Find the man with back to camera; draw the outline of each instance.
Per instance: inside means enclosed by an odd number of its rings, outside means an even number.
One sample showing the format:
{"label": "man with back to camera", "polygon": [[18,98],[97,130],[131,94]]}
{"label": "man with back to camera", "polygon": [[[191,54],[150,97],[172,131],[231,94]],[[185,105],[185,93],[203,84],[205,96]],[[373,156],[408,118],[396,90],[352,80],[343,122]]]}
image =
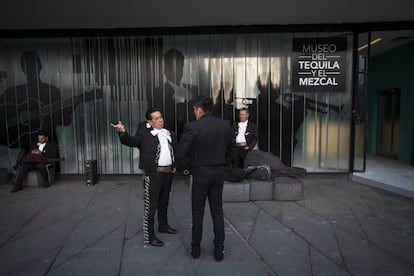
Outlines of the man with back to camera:
{"label": "man with back to camera", "polygon": [[173,133],[164,128],[164,120],[160,110],[153,108],[147,110],[145,117],[150,127],[143,125],[137,129],[135,136],[132,136],[127,133],[124,126],[120,120],[117,124],[110,125],[119,132],[119,137],[122,144],[132,147],[138,147],[140,151],[140,161],[139,165],[140,169],[144,170],[144,219],[143,223],[144,239],[144,243],[159,247],[165,244],[155,236],[154,223],[155,212],[157,211],[159,224],[158,229],[160,233],[175,234],[178,232],[169,226],[167,217],[167,213],[172,181],[175,170],[174,154],[176,145],[176,139]]}
{"label": "man with back to camera", "polygon": [[177,164],[180,169],[190,169],[193,176],[192,191],[192,231],[191,254],[193,258],[199,258],[201,250],[200,245],[202,239],[203,221],[205,201],[208,197],[214,228],[214,257],[216,261],[221,261],[224,256],[224,239],[225,239],[222,197],[224,177],[224,167],[227,160],[233,160],[235,153],[235,141],[230,122],[212,116],[213,101],[209,98],[204,96],[199,96],[194,101],[194,113],[197,120],[186,124],[177,149]]}
{"label": "man with back to camera", "polygon": [[[37,141],[33,143],[29,150],[30,150],[30,154],[43,157],[54,158],[58,157],[58,147],[57,143],[53,141],[48,139],[48,133],[45,131],[39,131],[37,134]],[[43,187],[46,188],[50,186],[48,178],[48,173],[46,167],[47,162],[22,162],[17,172],[15,185],[11,191],[13,193],[23,189],[23,182],[29,170],[38,169],[44,181]]]}

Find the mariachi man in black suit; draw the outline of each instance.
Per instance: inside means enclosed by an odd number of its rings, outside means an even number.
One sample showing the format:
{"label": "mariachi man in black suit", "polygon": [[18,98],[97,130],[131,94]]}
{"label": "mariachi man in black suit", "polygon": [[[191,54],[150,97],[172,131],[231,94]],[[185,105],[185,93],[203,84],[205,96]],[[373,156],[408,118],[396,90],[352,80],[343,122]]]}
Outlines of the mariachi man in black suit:
{"label": "mariachi man in black suit", "polygon": [[239,168],[244,168],[244,160],[246,156],[249,151],[254,149],[257,144],[258,140],[258,132],[257,125],[249,120],[249,112],[248,108],[241,108],[239,111],[239,122],[234,123],[233,127],[236,137],[237,155],[234,161],[234,165]]}
{"label": "mariachi man in black suit", "polygon": [[[48,135],[46,131],[41,131],[37,133],[37,141],[32,144],[30,148],[30,153],[33,155],[40,155],[44,157],[54,158],[58,157],[58,147],[57,143],[53,141],[48,139]],[[23,182],[29,170],[38,169],[44,181],[43,187],[46,188],[50,186],[48,178],[48,174],[45,162],[36,162],[32,163],[26,162],[22,162],[19,169],[17,170],[16,181],[14,186],[11,192],[13,193],[23,189]]]}
{"label": "mariachi man in black suit", "polygon": [[160,233],[176,234],[177,231],[169,226],[167,217],[167,213],[172,181],[175,170],[174,154],[176,145],[176,138],[174,133],[164,128],[164,121],[161,110],[152,108],[146,111],[147,123],[152,127],[140,126],[134,137],[127,133],[123,124],[119,121],[117,125],[111,124],[119,133],[120,140],[122,144],[132,147],[138,147],[140,151],[140,159],[139,168],[145,171],[144,184],[144,190],[145,204],[143,228],[144,234],[144,243],[154,246],[162,246],[165,244],[155,236],[154,225],[155,212],[157,211],[159,224],[158,229]]}
{"label": "mariachi man in black suit", "polygon": [[190,169],[193,176],[192,191],[192,233],[191,254],[194,259],[200,257],[200,243],[202,239],[203,220],[206,197],[208,197],[214,228],[214,257],[216,261],[222,261],[224,252],[224,237],[225,239],[222,199],[224,176],[224,168],[226,161],[234,158],[235,148],[235,141],[233,132],[230,122],[212,116],[213,101],[209,97],[200,96],[194,100],[194,113],[197,120],[188,123],[185,128],[180,140],[177,150],[177,167],[183,169]]}

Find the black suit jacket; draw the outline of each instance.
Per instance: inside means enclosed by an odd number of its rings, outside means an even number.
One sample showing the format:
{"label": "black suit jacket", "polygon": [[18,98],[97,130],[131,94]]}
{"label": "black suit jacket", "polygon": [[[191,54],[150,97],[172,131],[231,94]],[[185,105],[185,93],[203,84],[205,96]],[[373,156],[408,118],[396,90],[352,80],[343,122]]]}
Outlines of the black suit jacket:
{"label": "black suit jacket", "polygon": [[[249,120],[247,124],[246,132],[245,133],[245,138],[250,151],[251,150],[255,147],[258,142],[258,130],[257,125],[253,123]],[[233,129],[236,137],[238,134],[238,122],[237,122],[233,124]]]}
{"label": "black suit jacket", "polygon": [[197,167],[223,165],[233,159],[236,153],[235,141],[233,131],[230,122],[209,115],[205,115],[199,120],[190,122],[186,125],[177,149],[177,167],[179,170],[190,169]]}
{"label": "black suit jacket", "polygon": [[[44,148],[43,147],[42,155],[50,158],[54,158],[58,157],[58,147],[57,143],[48,139]],[[29,153],[33,150],[38,148],[37,143],[37,141],[31,145]]]}
{"label": "black suit jacket", "polygon": [[[139,168],[147,172],[155,172],[158,165],[158,160],[160,152],[160,146],[159,141],[157,136],[153,136],[151,133],[152,128],[139,127],[134,137],[130,135],[126,132],[124,133],[120,133],[120,140],[122,144],[132,147],[137,147],[140,151],[140,159]],[[171,145],[174,155],[176,146],[176,138],[174,133],[170,131],[172,140]],[[173,166],[175,166],[174,159],[173,160]]]}
{"label": "black suit jacket", "polygon": [[144,122],[140,122],[137,126],[137,129],[135,135],[136,136],[137,136],[141,128],[142,129],[152,130],[152,128],[146,121],[142,121]]}

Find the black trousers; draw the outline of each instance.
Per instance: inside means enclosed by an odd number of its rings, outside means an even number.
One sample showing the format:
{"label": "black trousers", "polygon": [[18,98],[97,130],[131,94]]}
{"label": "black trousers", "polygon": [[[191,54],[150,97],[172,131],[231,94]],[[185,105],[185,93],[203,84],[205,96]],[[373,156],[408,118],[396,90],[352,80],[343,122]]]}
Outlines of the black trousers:
{"label": "black trousers", "polygon": [[29,170],[33,170],[38,169],[44,181],[48,181],[48,176],[45,163],[22,163],[19,169],[18,170],[16,177],[16,186],[21,187],[22,187],[23,183],[24,180]]}
{"label": "black trousers", "polygon": [[223,245],[225,237],[224,227],[223,208],[222,199],[224,175],[224,166],[210,166],[208,167],[197,167],[192,170],[193,177],[192,190],[192,243],[198,244],[202,241],[203,221],[206,197],[208,198],[213,222],[214,238],[214,244]]}
{"label": "black trousers", "polygon": [[144,239],[144,243],[148,243],[153,240],[155,236],[154,227],[154,220],[155,214],[157,211],[158,220],[159,224],[159,228],[167,227],[168,225],[167,212],[169,200],[169,196],[171,191],[171,186],[173,177],[173,173],[165,173],[155,172],[153,173],[146,173],[144,179],[144,218],[143,225]]}
{"label": "black trousers", "polygon": [[243,148],[245,147],[238,146],[237,149],[237,153],[236,155],[233,163],[234,167],[240,168],[244,168],[244,161],[246,156],[248,152],[249,151]]}

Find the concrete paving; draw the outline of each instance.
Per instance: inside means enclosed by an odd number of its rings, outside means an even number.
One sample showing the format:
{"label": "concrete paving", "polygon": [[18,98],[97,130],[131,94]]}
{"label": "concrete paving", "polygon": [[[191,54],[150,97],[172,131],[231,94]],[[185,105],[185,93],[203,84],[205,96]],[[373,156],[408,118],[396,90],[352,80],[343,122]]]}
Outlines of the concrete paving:
{"label": "concrete paving", "polygon": [[353,173],[351,177],[353,181],[363,184],[389,191],[409,197],[414,198],[414,166],[410,165],[403,161],[368,155],[366,158],[366,168],[365,172],[358,173],[358,172]]}
{"label": "concrete paving", "polygon": [[6,184],[0,185],[0,275],[214,275],[414,275],[414,200],[353,182],[341,175],[309,175],[304,181],[304,198],[299,201],[257,201],[224,203],[226,234],[226,253],[223,262],[214,262],[212,226],[208,205],[206,209],[201,257],[195,260],[190,257],[190,230],[191,224],[190,187],[186,178],[175,178],[170,201],[169,218],[171,226],[178,229],[178,235],[156,234],[165,243],[165,247],[157,248],[143,244],[142,224],[143,210],[142,182],[140,177],[121,177],[101,180],[94,186],[86,186],[84,179],[67,179],[63,177],[48,189],[38,188],[27,188],[14,194],[9,193],[12,185]]}

